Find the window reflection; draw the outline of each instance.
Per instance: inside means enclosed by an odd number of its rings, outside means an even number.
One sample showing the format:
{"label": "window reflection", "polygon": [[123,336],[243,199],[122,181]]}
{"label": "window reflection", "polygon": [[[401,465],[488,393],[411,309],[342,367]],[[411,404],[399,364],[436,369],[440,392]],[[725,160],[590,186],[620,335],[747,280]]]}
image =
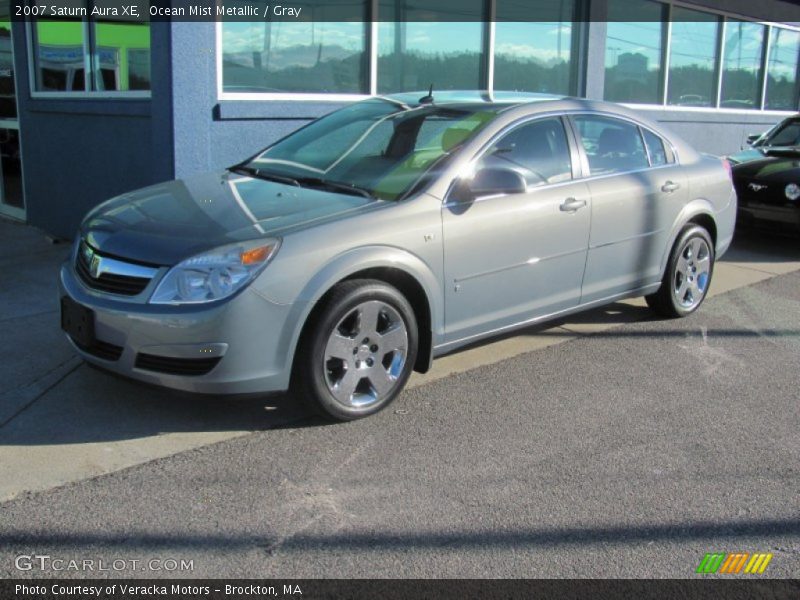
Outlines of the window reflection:
{"label": "window reflection", "polygon": [[661,103],[661,54],[664,25],[660,22],[666,20],[666,5],[642,0],[609,0],[605,65],[605,78],[604,97],[608,100],[620,102],[645,103]]}
{"label": "window reflection", "polygon": [[766,104],[766,109],[783,110],[793,110],[797,109],[798,95],[797,75],[798,65],[798,56],[800,56],[800,32],[778,28],[773,28],[771,33],[772,39],[770,46],[767,75]]}
{"label": "window reflection", "polygon": [[759,109],[760,87],[760,74],[765,27],[756,23],[729,20],[726,25],[722,65],[723,65],[721,98],[720,107],[744,109]]}
{"label": "window reflection", "polygon": [[[368,22],[334,22],[326,20],[341,12],[344,7],[352,7],[354,2],[348,0],[329,3],[295,4],[310,21],[240,22],[223,23],[223,86],[225,92],[263,92],[354,93],[368,93],[366,41]],[[355,2],[356,6],[365,6],[360,2]]]}
{"label": "window reflection", "polygon": [[[49,92],[150,90],[150,29],[148,23],[108,22],[95,22],[92,40],[93,48],[90,52],[85,23],[74,21],[37,20],[34,25],[34,37],[35,85],[37,90]],[[87,64],[91,65],[94,79],[85,77]]]}
{"label": "window reflection", "polygon": [[131,90],[150,90],[150,30],[146,24],[134,23],[95,23],[95,41],[97,48],[95,59],[100,63],[95,66],[95,89],[108,91]]}
{"label": "window reflection", "polygon": [[11,26],[9,20],[0,20],[0,118],[7,119],[16,119],[15,83],[12,45],[11,34]]}
{"label": "window reflection", "polygon": [[719,18],[710,14],[693,11],[674,6],[672,17],[668,89],[668,104],[687,106],[712,106],[716,104],[715,74]]}
{"label": "window reflection", "polygon": [[[387,93],[426,89],[432,84],[435,90],[476,89],[483,87],[481,75],[481,60],[483,45],[482,0],[442,0],[430,9],[413,6],[404,0],[381,0],[379,8],[380,18],[387,20],[378,24],[378,93]],[[447,18],[471,18],[478,22],[454,22]]]}
{"label": "window reflection", "polygon": [[35,54],[36,88],[40,91],[86,91],[85,72],[84,29],[81,22],[37,20],[35,24]]}

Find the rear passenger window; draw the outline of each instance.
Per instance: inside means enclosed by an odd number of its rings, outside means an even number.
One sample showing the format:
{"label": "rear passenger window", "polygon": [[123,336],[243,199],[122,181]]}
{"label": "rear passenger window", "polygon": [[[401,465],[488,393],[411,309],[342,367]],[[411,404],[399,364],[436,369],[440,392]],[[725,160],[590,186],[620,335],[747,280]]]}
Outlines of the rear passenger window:
{"label": "rear passenger window", "polygon": [[613,118],[589,115],[575,116],[575,121],[579,131],[582,143],[587,155],[591,175],[605,174],[628,171],[645,168],[649,166],[648,160],[643,141],[637,126],[633,124]]}
{"label": "rear passenger window", "polygon": [[651,166],[658,166],[667,164],[669,162],[664,142],[660,137],[648,130],[643,129],[644,137],[650,159]]}
{"label": "rear passenger window", "polygon": [[507,134],[490,147],[480,162],[479,168],[498,167],[515,170],[524,177],[529,187],[566,181],[572,178],[571,160],[568,142],[562,121],[558,118],[543,118],[518,127]]}

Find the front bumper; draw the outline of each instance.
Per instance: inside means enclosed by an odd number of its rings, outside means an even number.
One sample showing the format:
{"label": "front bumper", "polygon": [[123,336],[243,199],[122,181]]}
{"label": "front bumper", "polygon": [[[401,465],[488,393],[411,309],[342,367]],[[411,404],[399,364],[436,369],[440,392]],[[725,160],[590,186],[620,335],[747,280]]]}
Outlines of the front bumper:
{"label": "front bumper", "polygon": [[62,264],[59,280],[59,297],[67,296],[79,304],[94,310],[94,328],[97,346],[81,347],[68,336],[76,351],[87,361],[120,375],[152,384],[189,392],[219,394],[244,394],[282,391],[288,389],[298,314],[303,314],[303,307],[293,304],[275,304],[249,287],[226,301],[205,305],[164,306],[147,304],[93,290],[82,284],[70,260]]}

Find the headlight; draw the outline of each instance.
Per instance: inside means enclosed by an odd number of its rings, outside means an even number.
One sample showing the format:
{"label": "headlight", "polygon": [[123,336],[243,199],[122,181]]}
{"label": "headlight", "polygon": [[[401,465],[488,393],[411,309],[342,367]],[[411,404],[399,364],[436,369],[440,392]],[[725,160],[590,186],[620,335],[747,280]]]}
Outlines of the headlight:
{"label": "headlight", "polygon": [[170,269],[158,286],[150,300],[154,304],[185,304],[210,302],[228,297],[252,281],[266,266],[275,254],[280,244],[279,239],[263,239],[254,241],[227,245],[189,258]]}
{"label": "headlight", "polygon": [[785,195],[789,200],[794,201],[800,198],[800,185],[793,183],[789,183],[785,188]]}

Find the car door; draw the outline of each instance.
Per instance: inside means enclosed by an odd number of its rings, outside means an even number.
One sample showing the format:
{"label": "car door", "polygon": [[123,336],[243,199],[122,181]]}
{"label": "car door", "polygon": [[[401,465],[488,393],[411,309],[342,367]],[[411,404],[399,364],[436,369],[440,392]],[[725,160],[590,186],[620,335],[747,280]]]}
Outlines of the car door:
{"label": "car door", "polygon": [[587,252],[591,204],[587,185],[576,178],[578,156],[572,132],[561,117],[542,117],[520,124],[498,137],[473,164],[475,179],[486,169],[520,173],[527,183],[525,192],[476,197],[463,190],[469,179],[461,179],[451,189],[442,210],[444,249],[446,334],[449,341],[466,338],[577,305]]}
{"label": "car door", "polygon": [[661,262],[671,227],[687,196],[686,178],[668,144],[659,136],[631,121],[597,114],[584,114],[571,117],[582,146],[582,158],[592,200],[592,220],[587,261],[580,303],[587,303],[630,291],[659,280]]}

